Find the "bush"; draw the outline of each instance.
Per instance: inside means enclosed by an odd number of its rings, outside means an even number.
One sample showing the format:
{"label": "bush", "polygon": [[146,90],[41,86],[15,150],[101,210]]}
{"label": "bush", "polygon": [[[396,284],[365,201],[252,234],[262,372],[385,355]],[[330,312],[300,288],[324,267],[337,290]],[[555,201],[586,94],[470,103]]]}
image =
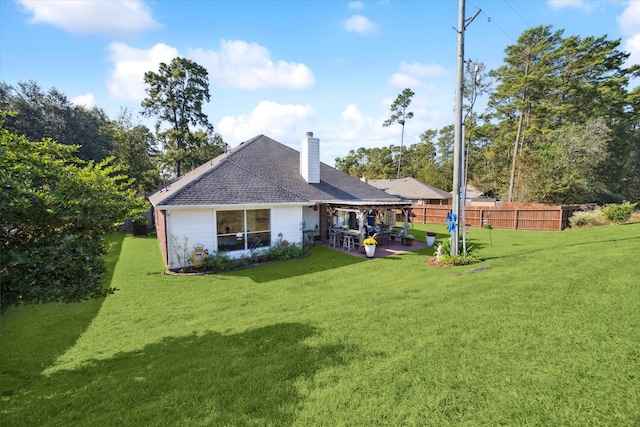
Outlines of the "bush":
{"label": "bush", "polygon": [[611,223],[620,224],[629,221],[637,204],[637,203],[632,204],[626,201],[620,204],[608,204],[601,208],[597,208],[592,210],[575,212],[569,219],[570,227],[576,227],[599,226]]}
{"label": "bush", "polygon": [[461,241],[458,250],[459,255],[450,256],[451,250],[450,240],[446,240],[439,243],[437,247],[442,247],[442,254],[440,257],[439,262],[443,264],[456,266],[473,264],[483,261],[475,252],[475,248],[471,245],[467,245],[467,253],[463,254],[464,249]]}
{"label": "bush", "polygon": [[201,268],[205,271],[220,271],[229,270],[233,268],[234,264],[234,260],[230,257],[228,253],[224,251],[220,251],[207,254],[205,258]]}
{"label": "bush", "polygon": [[68,146],[51,141],[31,142],[4,129],[0,112],[0,187],[3,191],[0,206],[0,241],[2,245],[0,252],[0,302],[3,307],[24,302],[77,301],[104,295],[112,290],[101,287],[104,270],[103,257],[107,251],[102,238],[126,218],[135,218],[148,209],[143,199],[136,196],[131,188],[131,181],[120,173],[120,169],[110,163],[112,158],[99,163],[86,163],[74,156],[77,146]]}
{"label": "bush", "polygon": [[286,240],[277,242],[267,248],[257,245],[252,249],[250,257],[235,258],[231,258],[228,252],[224,251],[220,251],[207,254],[201,267],[199,270],[206,272],[217,272],[228,271],[245,267],[265,261],[285,260],[302,256],[305,252],[303,245],[289,244]]}
{"label": "bush", "polygon": [[607,221],[601,209],[596,209],[589,211],[578,211],[573,214],[569,219],[569,223],[571,227],[575,228],[576,227],[599,226],[606,224]]}
{"label": "bush", "polygon": [[604,217],[608,220],[614,223],[619,224],[629,221],[637,204],[637,203],[632,204],[627,201],[620,204],[609,204],[605,206],[602,210]]}
{"label": "bush", "polygon": [[83,236],[67,235],[58,241],[39,239],[40,245],[24,245],[20,247],[13,247],[10,252],[3,254],[3,267],[14,274],[7,274],[2,277],[2,306],[24,302],[35,302],[60,301],[69,302],[104,296],[115,290],[103,287],[101,280],[105,270],[103,255],[107,249],[103,239],[88,239]]}
{"label": "bush", "polygon": [[269,248],[265,254],[265,258],[268,260],[282,260],[299,257],[304,254],[304,250],[303,245],[299,245],[295,243],[291,244],[286,241],[280,241],[275,243],[271,246]]}

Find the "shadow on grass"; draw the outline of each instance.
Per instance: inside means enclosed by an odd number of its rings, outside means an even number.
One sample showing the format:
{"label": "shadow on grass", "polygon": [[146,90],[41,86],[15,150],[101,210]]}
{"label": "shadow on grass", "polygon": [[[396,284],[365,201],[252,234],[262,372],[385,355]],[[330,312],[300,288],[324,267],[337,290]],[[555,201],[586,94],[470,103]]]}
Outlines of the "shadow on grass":
{"label": "shadow on grass", "polygon": [[255,282],[261,283],[304,275],[338,268],[366,261],[362,259],[321,246],[315,246],[310,249],[310,256],[300,259],[276,262],[263,265],[255,266],[242,270],[226,273],[218,273],[222,276],[242,277],[249,278]]}
{"label": "shadow on grass", "polygon": [[317,333],[315,327],[300,323],[281,323],[232,335],[223,335],[215,332],[179,338],[169,338],[160,343],[151,345],[138,352],[120,354],[108,360],[96,362],[73,371],[61,371],[47,377],[43,376],[26,392],[4,402],[3,425],[24,425],[25,420],[34,425],[290,425],[305,398],[300,394],[298,381],[309,379],[325,367],[344,364],[342,346],[310,347],[303,342]]}
{"label": "shadow on grass", "polygon": [[[0,341],[1,352],[0,356],[2,395],[12,395],[36,380],[44,368],[52,365],[58,356],[64,353],[75,344],[78,339],[86,330],[101,308],[104,297],[87,301],[68,303],[51,303],[27,305],[9,308],[2,318]],[[102,282],[104,286],[110,286],[113,273],[121,252],[124,234],[111,234],[106,239],[110,246],[110,250],[105,257],[106,271]]]}

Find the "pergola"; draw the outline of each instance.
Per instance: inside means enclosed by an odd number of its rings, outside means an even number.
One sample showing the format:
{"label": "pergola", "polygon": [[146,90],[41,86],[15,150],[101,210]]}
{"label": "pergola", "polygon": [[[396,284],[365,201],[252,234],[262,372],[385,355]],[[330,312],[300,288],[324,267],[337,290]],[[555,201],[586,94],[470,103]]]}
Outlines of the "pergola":
{"label": "pergola", "polygon": [[[387,202],[383,201],[335,201],[326,203],[328,210],[333,213],[338,211],[351,212],[356,213],[356,218],[360,227],[367,222],[367,218],[372,211],[379,215],[382,212],[394,212],[399,210],[402,211],[404,222],[404,231],[408,230],[409,217],[411,210],[412,204],[407,202],[391,201]],[[360,239],[363,239],[361,234]]]}

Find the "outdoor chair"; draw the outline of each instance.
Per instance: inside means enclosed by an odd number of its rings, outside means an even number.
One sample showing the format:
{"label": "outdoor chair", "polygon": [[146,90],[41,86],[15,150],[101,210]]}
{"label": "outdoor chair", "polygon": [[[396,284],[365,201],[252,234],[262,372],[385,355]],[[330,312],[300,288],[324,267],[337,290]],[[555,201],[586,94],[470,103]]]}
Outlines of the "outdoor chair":
{"label": "outdoor chair", "polygon": [[343,249],[344,249],[350,252],[352,250],[355,248],[354,237],[350,235],[346,235],[345,237],[344,235],[343,245]]}
{"label": "outdoor chair", "polygon": [[335,248],[337,248],[340,244],[340,236],[337,232],[331,231],[329,233],[329,246]]}

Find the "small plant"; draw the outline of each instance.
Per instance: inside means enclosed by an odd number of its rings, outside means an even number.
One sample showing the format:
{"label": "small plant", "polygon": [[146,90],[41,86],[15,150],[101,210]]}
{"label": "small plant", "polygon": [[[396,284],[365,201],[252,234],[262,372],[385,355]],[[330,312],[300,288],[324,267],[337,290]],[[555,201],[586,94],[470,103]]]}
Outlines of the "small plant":
{"label": "small plant", "polygon": [[377,245],[378,243],[376,239],[372,237],[368,237],[364,239],[363,242],[364,245]]}
{"label": "small plant", "polygon": [[629,221],[634,210],[638,203],[631,204],[628,200],[620,204],[609,204],[602,208],[602,212],[605,218],[611,222],[618,224],[624,223]]}
{"label": "small plant", "polygon": [[415,237],[411,234],[406,234],[404,237],[405,239],[410,240],[415,240]]}

